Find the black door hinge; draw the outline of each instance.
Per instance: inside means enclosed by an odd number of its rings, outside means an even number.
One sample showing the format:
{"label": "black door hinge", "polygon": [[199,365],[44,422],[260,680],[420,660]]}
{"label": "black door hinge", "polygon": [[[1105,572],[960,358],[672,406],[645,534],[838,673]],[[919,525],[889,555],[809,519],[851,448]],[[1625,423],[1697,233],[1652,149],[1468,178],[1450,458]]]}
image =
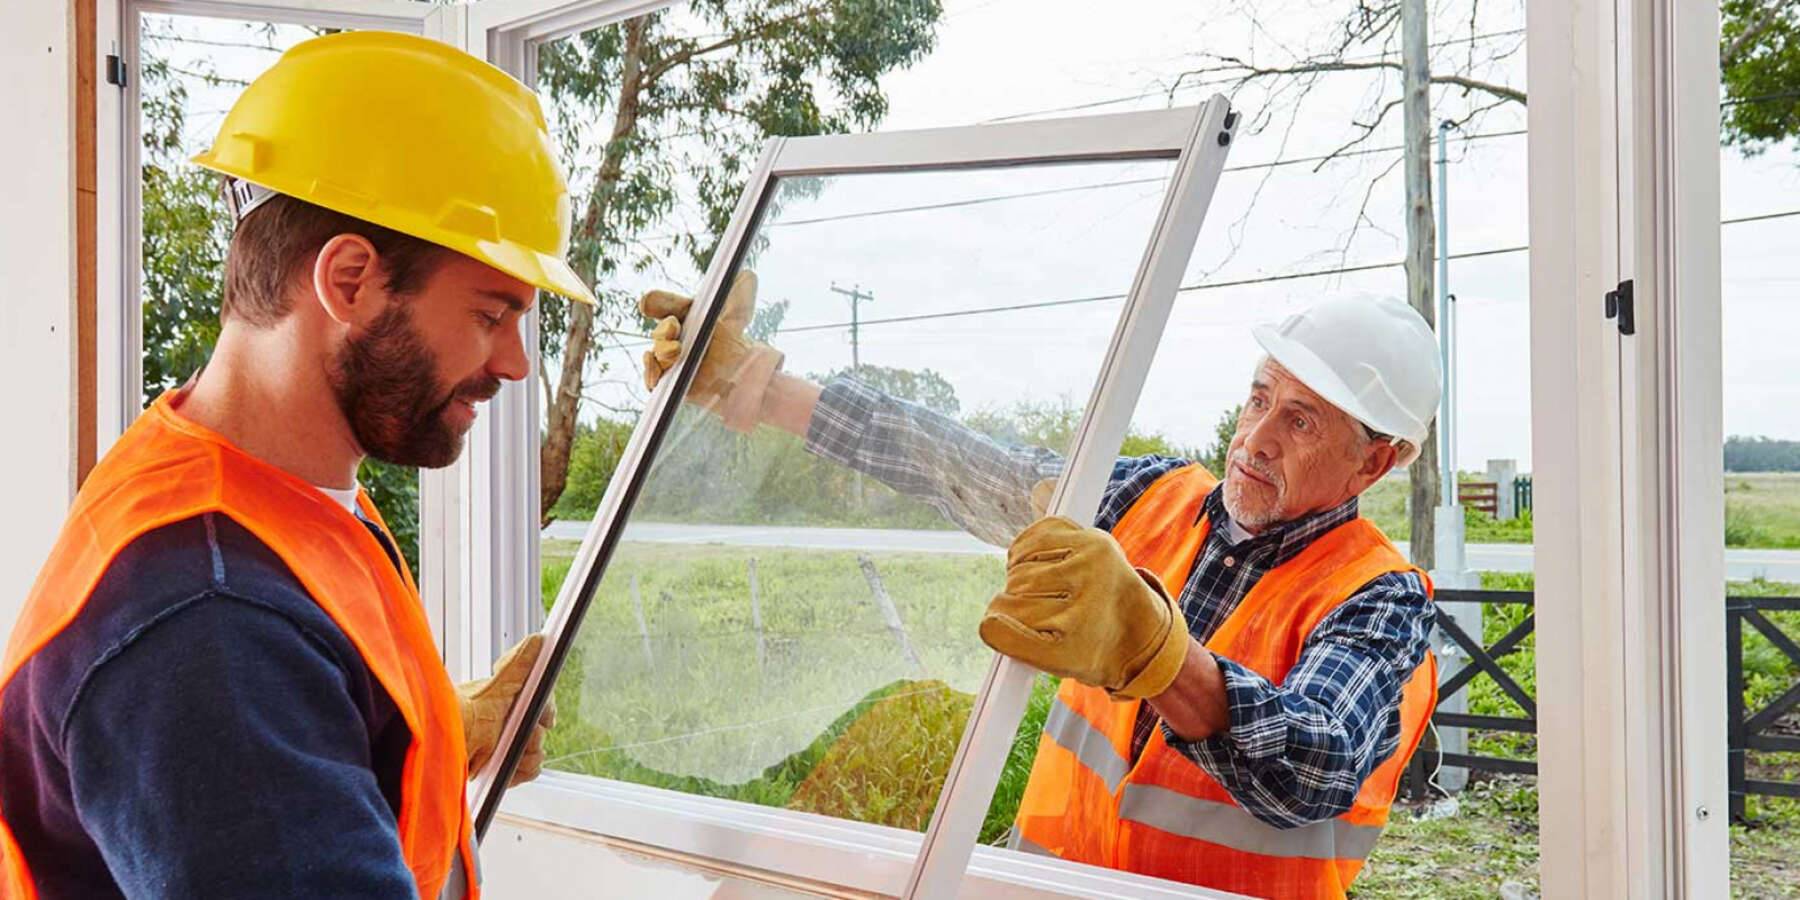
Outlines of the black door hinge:
{"label": "black door hinge", "polygon": [[1617,318],[1619,331],[1623,335],[1635,335],[1635,318],[1633,298],[1633,281],[1628,279],[1621,282],[1615,290],[1608,292],[1605,296],[1605,310],[1607,319]]}
{"label": "black door hinge", "polygon": [[109,54],[106,58],[106,82],[124,88],[127,83],[127,66],[118,55]]}

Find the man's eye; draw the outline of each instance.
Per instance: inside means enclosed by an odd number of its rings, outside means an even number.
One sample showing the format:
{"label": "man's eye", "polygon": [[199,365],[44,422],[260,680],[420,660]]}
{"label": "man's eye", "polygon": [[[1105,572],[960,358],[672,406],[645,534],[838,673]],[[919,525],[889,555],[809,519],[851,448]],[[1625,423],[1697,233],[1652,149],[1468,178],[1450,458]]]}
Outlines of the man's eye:
{"label": "man's eye", "polygon": [[1309,421],[1303,417],[1295,417],[1293,421],[1295,429],[1302,432],[1309,431],[1311,426]]}
{"label": "man's eye", "polygon": [[477,316],[487,325],[491,328],[496,328],[500,326],[503,320],[503,316],[496,314],[490,314],[482,313]]}

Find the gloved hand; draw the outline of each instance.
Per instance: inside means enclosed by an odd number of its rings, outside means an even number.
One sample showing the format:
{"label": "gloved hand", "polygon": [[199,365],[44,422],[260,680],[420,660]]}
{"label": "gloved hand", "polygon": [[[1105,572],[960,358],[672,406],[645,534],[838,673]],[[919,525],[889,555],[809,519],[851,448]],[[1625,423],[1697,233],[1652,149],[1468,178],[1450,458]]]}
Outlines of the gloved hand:
{"label": "gloved hand", "polygon": [[1186,655],[1189,635],[1179,609],[1154,574],[1131,565],[1111,535],[1062,517],[1047,517],[1020,532],[1009,548],[1005,588],[990,601],[978,631],[984,642],[997,651],[1039,669],[1105,689],[1118,698],[1148,698],[1163,693],[1174,680]]}
{"label": "gloved hand", "polygon": [[[755,274],[747,270],[738,273],[725,300],[704,355],[686,394],[686,400],[718,413],[726,427],[742,433],[752,432],[759,420],[764,394],[783,361],[783,354],[764,343],[746,338],[744,332],[754,315],[757,281]],[[681,353],[680,335],[693,300],[661,289],[646,293],[640,300],[640,313],[657,322],[650,336],[654,346],[643,355],[645,388],[653,390],[663,375],[672,367]]]}
{"label": "gloved hand", "polygon": [[[492,677],[465,683],[457,687],[466,742],[468,771],[472,775],[482,768],[497,749],[508,713],[517,700],[543,646],[543,634],[533,634],[512,648],[496,662]],[[556,714],[553,696],[545,707],[533,729],[526,749],[508,785],[515,785],[535,779],[541,771],[545,756],[543,744],[546,732],[554,723]]]}
{"label": "gloved hand", "polygon": [[1055,478],[1046,478],[1037,482],[1033,487],[1030,493],[1030,503],[1037,516],[1041,518],[1047,515],[1049,506],[1059,481]]}

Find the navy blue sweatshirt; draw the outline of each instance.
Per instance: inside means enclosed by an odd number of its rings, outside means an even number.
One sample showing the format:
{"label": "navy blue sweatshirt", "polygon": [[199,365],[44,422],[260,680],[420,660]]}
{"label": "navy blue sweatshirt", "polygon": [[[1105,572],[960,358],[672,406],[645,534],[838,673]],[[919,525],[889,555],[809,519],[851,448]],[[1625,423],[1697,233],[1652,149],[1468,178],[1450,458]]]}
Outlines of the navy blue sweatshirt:
{"label": "navy blue sweatshirt", "polygon": [[416,888],[399,846],[396,821],[409,729],[352,644],[272,551],[231,519],[214,513],[163,527],[138,538],[113,561],[79,618],[24,665],[0,698],[0,804],[45,898],[416,897]]}

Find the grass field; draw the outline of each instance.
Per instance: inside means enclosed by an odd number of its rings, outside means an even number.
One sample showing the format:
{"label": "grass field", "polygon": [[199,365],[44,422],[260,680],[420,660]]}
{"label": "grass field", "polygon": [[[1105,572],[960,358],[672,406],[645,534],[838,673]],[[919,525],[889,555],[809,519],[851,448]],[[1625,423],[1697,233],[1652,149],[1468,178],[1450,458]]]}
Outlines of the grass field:
{"label": "grass field", "polygon": [[[611,565],[556,691],[560,718],[548,744],[551,768],[917,830],[927,823],[990,655],[974,634],[981,609],[1003,575],[999,557],[777,550],[734,547],[624,544]],[[1358,897],[1494,897],[1509,885],[1536,892],[1537,814],[1535,779],[1481,777],[1459,796],[1456,815],[1433,818],[1399,807],[1354,895]],[[1735,897],[1800,897],[1800,802],[1751,798],[1752,827],[1733,826]],[[1038,684],[981,836],[990,843],[1002,837],[1022,794],[1055,682],[1044,676]],[[1746,638],[1747,693],[1753,703],[1767,702],[1800,677],[1772,645],[1755,633]],[[1535,736],[1475,731],[1471,749],[1481,754],[1536,758]],[[569,569],[574,542],[546,542],[543,550],[545,603],[552,601]],[[1521,711],[1486,677],[1470,685],[1470,713],[1515,717]],[[1755,777],[1800,781],[1800,755],[1761,754],[1752,760]],[[1534,641],[1529,639],[1499,664],[1535,695]],[[1482,626],[1489,645],[1526,614],[1524,606],[1489,606]],[[862,563],[867,559],[907,633],[905,646],[888,625]],[[1800,586],[1762,582],[1731,585],[1732,593],[1800,594]],[[1487,575],[1486,588],[1529,590],[1530,575]],[[1800,614],[1772,614],[1789,633],[1800,637]],[[751,601],[751,556],[755,557],[757,603]]]}
{"label": "grass field", "polygon": [[[1728,548],[1800,549],[1800,473],[1726,473],[1725,478],[1726,523],[1723,538]],[[1388,479],[1377,483],[1362,496],[1361,511],[1395,541],[1406,541],[1411,530],[1406,507],[1410,485],[1403,479]],[[1529,515],[1519,520],[1497,521],[1479,512],[1467,511],[1466,539],[1473,543],[1528,543],[1533,539]]]}
{"label": "grass field", "polygon": [[1800,473],[1740,474],[1727,473],[1725,477],[1726,493],[1726,545],[1737,547],[1800,548]]}

